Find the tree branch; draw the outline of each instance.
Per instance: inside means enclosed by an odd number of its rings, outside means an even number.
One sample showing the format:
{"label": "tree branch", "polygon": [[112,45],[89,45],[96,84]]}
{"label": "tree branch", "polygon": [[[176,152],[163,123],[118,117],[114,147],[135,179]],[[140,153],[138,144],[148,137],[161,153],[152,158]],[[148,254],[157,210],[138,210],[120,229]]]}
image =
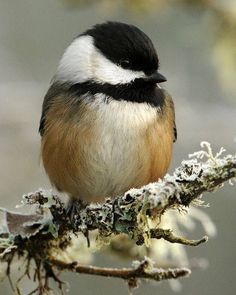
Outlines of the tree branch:
{"label": "tree branch", "polygon": [[126,280],[135,279],[133,278],[140,279],[146,279],[158,281],[179,278],[187,276],[190,274],[190,270],[183,268],[178,268],[165,270],[161,269],[154,268],[151,261],[147,257],[144,261],[138,262],[138,266],[131,268],[124,268],[120,269],[116,268],[105,268],[92,266],[80,265],[75,262],[69,264],[59,260],[51,260],[52,265],[56,267],[61,270],[67,270],[78,273],[108,277],[120,278]]}
{"label": "tree branch", "polygon": [[[161,270],[154,267],[148,258],[135,267],[128,269],[102,268],[90,266],[83,266],[76,263],[68,263],[59,259],[56,253],[63,251],[71,244],[71,234],[83,233],[89,242],[89,233],[97,229],[97,238],[107,244],[115,235],[125,234],[138,245],[150,246],[150,239],[163,239],[171,243],[177,243],[185,245],[196,246],[207,241],[207,236],[197,240],[189,240],[183,237],[176,236],[171,229],[164,229],[159,226],[162,215],[169,209],[174,209],[180,211],[184,210],[192,203],[198,204],[203,201],[199,199],[203,192],[212,192],[222,187],[223,183],[236,178],[236,155],[222,156],[224,149],[213,155],[210,145],[204,141],[201,146],[206,149],[190,155],[191,159],[182,162],[172,175],[166,175],[163,180],[150,184],[138,189],[131,189],[123,195],[107,200],[102,204],[90,204],[76,212],[72,218],[68,218],[65,205],[56,195],[42,190],[24,195],[22,205],[34,213],[28,214],[23,214],[16,212],[11,212],[3,208],[1,209],[5,214],[5,224],[0,232],[0,259],[8,263],[8,274],[10,274],[10,266],[15,255],[19,257],[26,257],[28,261],[25,273],[29,274],[30,261],[35,261],[36,269],[36,277],[39,282],[38,290],[44,290],[48,288],[48,278],[52,278],[58,282],[60,289],[62,283],[54,273],[53,268],[87,274],[122,278],[129,281],[130,286],[134,286],[135,280],[141,278],[159,281],[160,280],[180,277],[188,275],[191,271],[184,269],[173,269]],[[42,283],[41,279],[45,277],[45,284]],[[207,158],[203,161],[203,157]]]}

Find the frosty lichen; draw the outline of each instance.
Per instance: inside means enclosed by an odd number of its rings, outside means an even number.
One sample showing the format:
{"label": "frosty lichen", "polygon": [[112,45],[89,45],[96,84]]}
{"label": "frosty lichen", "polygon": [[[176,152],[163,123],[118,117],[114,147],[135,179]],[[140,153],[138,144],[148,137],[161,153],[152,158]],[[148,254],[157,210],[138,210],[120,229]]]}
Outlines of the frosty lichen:
{"label": "frosty lichen", "polygon": [[[114,245],[114,237],[122,235],[133,242],[128,246],[130,253],[138,247],[151,247],[149,253],[154,252],[153,241],[163,239],[167,242],[179,244],[195,246],[206,241],[207,237],[197,240],[189,240],[181,236],[177,224],[179,211],[185,211],[191,203],[202,205],[202,193],[215,190],[222,186],[224,182],[235,179],[236,175],[236,156],[230,155],[222,156],[225,151],[222,147],[219,152],[214,155],[209,143],[203,141],[200,146],[205,149],[191,154],[189,160],[182,161],[181,165],[175,169],[173,175],[166,175],[163,179],[140,188],[128,190],[123,196],[118,196],[112,199],[108,199],[102,204],[90,204],[72,217],[68,219],[65,206],[59,198],[51,193],[41,190],[24,196],[21,206],[26,206],[31,214],[23,214],[16,212],[11,212],[4,209],[5,215],[5,225],[0,232],[0,258],[10,266],[15,255],[27,258],[29,262],[34,261],[36,266],[36,275],[39,281],[39,286],[42,285],[42,272],[44,273],[45,283],[47,289],[48,278],[53,277],[61,287],[61,282],[55,275],[53,269],[57,268],[86,273],[90,273],[91,269],[72,264],[68,262],[69,255],[65,255],[65,249],[74,249],[72,236],[80,234],[80,241],[84,234],[89,244],[90,239],[95,237],[100,245]],[[126,272],[126,276],[121,272],[110,269],[103,270],[92,267],[92,274],[114,276],[118,273],[117,277],[125,278],[130,282],[130,276],[136,274],[138,278],[147,278],[157,280],[174,277],[173,272],[167,270],[162,273],[156,269],[152,277],[152,272],[148,273],[145,265],[151,266],[150,261],[145,260],[144,268],[134,268]],[[205,228],[209,234],[213,234],[215,230],[214,226],[209,221],[206,214],[202,213],[195,208],[191,212],[196,219],[200,212],[203,226],[206,219],[209,226]],[[175,213],[165,222],[166,213],[169,209],[173,209]],[[184,276],[189,272],[183,270],[174,272],[180,276]],[[84,244],[79,242],[79,250],[84,253]],[[191,226],[192,219],[188,219],[188,225]]]}

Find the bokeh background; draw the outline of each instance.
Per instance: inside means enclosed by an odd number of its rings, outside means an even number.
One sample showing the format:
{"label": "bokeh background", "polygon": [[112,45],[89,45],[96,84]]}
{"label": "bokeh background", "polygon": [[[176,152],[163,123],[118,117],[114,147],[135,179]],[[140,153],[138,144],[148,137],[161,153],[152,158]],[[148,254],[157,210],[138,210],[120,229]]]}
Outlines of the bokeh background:
{"label": "bokeh background", "polygon": [[[41,112],[41,104],[62,53],[72,39],[91,25],[108,20],[116,20],[134,24],[139,27],[151,37],[158,51],[161,63],[161,72],[169,79],[165,85],[175,100],[178,132],[178,140],[175,147],[172,169],[189,154],[199,149],[199,143],[203,140],[208,140],[216,151],[223,145],[230,154],[236,152],[236,0],[156,0],[90,1],[42,0],[38,1],[26,0],[0,0],[0,181],[0,206],[13,209],[20,200],[22,194],[35,190],[40,187],[51,188],[39,161],[40,137],[37,130]],[[227,186],[206,198],[211,204],[210,208],[204,209],[211,217],[217,228],[218,234],[207,243],[197,248],[186,249],[190,257],[206,257],[210,266],[205,270],[194,269],[190,278],[182,281],[182,294],[220,294],[231,295],[236,294],[236,259],[235,253],[236,245],[235,222],[236,210],[235,187]],[[70,294],[98,294],[128,294],[124,281],[69,274],[64,277],[70,281]],[[143,284],[134,294],[160,294],[165,295],[174,293],[166,281],[160,284]],[[128,263],[104,254],[98,256],[95,262],[100,265],[124,266]],[[6,281],[0,285],[0,294],[12,294]],[[192,236],[197,238],[204,234],[203,229],[199,227]],[[30,291],[30,285],[25,287]]]}

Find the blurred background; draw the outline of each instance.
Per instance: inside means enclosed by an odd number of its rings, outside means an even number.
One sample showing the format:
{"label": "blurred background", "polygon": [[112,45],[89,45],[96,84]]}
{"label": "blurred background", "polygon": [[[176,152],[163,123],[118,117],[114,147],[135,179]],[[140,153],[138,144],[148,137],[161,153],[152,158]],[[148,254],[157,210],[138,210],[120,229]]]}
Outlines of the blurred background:
{"label": "blurred background", "polygon": [[[135,24],[150,36],[156,47],[161,61],[161,72],[169,79],[165,85],[173,97],[176,108],[176,119],[178,131],[178,140],[175,147],[171,171],[189,154],[200,149],[199,144],[202,140],[208,140],[216,151],[223,145],[229,153],[235,153],[236,149],[236,0],[128,0],[112,1],[106,0],[98,1],[60,0],[42,1],[22,0],[0,0],[0,173],[0,206],[13,209],[20,201],[22,194],[41,188],[51,188],[39,161],[40,139],[38,128],[42,102],[63,51],[74,37],[92,25],[107,20],[115,20]],[[217,228],[218,235],[202,246],[187,249],[189,257],[207,258],[209,265],[206,270],[194,269],[190,278],[182,281],[182,294],[220,294],[231,295],[236,294],[236,283],[235,279],[236,265],[235,251],[236,247],[235,222],[236,210],[235,187],[227,186],[206,198],[212,205],[204,210],[213,220]],[[68,274],[63,277],[70,282],[70,294],[115,294],[128,294],[124,281]],[[134,294],[174,294],[167,281],[160,284],[143,284]],[[130,263],[104,254],[98,256],[94,262],[99,265],[122,266]],[[5,281],[0,287],[0,294],[12,294],[8,285]],[[191,237],[198,238],[205,234],[199,226]],[[25,287],[30,290],[30,286]]]}

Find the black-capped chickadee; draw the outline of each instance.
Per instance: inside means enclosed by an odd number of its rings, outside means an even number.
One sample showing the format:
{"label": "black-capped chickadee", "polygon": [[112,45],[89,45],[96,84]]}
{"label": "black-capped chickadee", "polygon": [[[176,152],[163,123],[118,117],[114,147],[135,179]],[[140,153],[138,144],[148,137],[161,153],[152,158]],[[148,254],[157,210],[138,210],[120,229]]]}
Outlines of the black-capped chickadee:
{"label": "black-capped chickadee", "polygon": [[113,197],[121,194],[133,187],[139,187],[163,177],[167,171],[172,157],[172,147],[176,137],[176,133],[174,107],[171,96],[158,85],[167,80],[158,72],[159,66],[158,57],[152,42],[147,35],[135,26],[117,22],[107,22],[96,25],[74,39],[63,55],[51,85],[44,99],[39,131],[42,137],[42,158],[44,166],[52,184],[60,191],[66,192],[74,200],[80,200],[86,203],[103,201],[107,197]]}

